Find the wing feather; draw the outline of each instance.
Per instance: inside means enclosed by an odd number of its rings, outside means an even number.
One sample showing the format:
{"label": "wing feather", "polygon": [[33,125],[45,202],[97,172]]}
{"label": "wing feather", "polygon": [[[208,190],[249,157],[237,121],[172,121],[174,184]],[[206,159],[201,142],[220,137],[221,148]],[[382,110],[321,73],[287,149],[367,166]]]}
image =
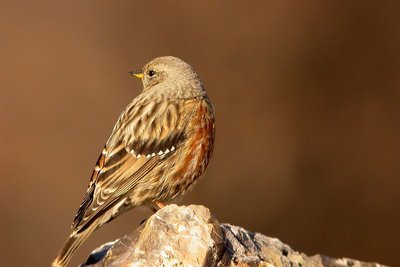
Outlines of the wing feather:
{"label": "wing feather", "polygon": [[185,130],[188,120],[179,119],[183,108],[192,108],[199,100],[180,100],[172,103],[153,103],[147,107],[143,107],[146,103],[134,103],[127,107],[125,112],[121,115],[114,128],[113,132],[97,162],[96,166],[93,172],[87,193],[77,213],[72,227],[78,231],[85,229],[85,225],[94,220],[112,206],[139,183],[145,176],[165,159],[167,154],[170,155],[176,152],[180,145],[185,139]]}

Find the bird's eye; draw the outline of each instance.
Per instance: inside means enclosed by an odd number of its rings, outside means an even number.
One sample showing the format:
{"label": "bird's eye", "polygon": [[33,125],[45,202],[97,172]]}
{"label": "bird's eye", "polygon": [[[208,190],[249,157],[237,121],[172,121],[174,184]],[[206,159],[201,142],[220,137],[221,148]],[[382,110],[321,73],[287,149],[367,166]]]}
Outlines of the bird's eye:
{"label": "bird's eye", "polygon": [[148,73],[149,78],[150,77],[153,77],[155,75],[155,71],[154,70],[150,70]]}

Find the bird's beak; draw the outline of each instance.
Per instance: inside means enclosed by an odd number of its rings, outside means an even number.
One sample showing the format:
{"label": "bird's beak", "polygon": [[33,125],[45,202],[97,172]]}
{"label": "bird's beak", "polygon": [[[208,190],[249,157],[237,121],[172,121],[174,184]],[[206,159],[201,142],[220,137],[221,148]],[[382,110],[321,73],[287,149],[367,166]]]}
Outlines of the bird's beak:
{"label": "bird's beak", "polygon": [[141,70],[137,70],[139,71],[134,71],[128,72],[129,74],[138,78],[141,79],[145,76],[144,75]]}

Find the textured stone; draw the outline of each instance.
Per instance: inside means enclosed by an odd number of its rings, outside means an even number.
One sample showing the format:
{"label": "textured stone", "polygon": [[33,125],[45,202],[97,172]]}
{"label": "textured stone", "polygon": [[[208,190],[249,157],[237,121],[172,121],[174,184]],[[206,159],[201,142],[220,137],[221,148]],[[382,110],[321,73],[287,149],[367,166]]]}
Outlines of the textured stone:
{"label": "textured stone", "polygon": [[209,210],[202,206],[185,206],[169,205],[159,211],[152,216],[140,227],[132,233],[117,240],[104,245],[92,252],[84,266],[224,266],[286,266],[290,267],[319,266],[349,266],[355,267],[384,266],[376,263],[367,263],[346,258],[335,259],[320,255],[308,256],[302,253],[296,252],[276,238],[272,238],[256,233],[250,232],[240,227],[220,223],[211,215]]}

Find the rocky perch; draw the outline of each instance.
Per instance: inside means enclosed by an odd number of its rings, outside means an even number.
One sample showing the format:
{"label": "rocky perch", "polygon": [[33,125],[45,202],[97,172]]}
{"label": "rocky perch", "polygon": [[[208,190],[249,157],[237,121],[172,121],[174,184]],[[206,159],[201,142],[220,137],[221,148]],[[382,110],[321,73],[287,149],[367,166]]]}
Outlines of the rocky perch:
{"label": "rocky perch", "polygon": [[105,244],[92,252],[87,261],[82,266],[192,266],[286,266],[290,267],[319,266],[346,266],[351,267],[384,266],[376,263],[368,263],[346,258],[336,259],[320,255],[309,256],[295,251],[278,239],[268,237],[258,233],[252,233],[240,227],[220,223],[213,217],[208,209],[202,206],[185,206],[169,205],[160,210],[152,216],[135,231],[115,241]]}

